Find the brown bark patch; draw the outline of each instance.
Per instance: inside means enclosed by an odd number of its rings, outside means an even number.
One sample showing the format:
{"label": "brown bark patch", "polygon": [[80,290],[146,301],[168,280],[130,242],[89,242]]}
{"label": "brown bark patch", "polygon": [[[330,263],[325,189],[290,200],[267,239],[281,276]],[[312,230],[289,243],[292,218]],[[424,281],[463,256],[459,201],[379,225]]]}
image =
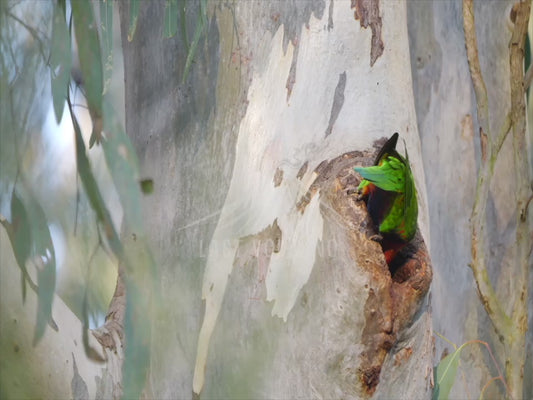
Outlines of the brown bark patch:
{"label": "brown bark patch", "polygon": [[287,95],[287,102],[289,101],[296,79],[296,74],[297,64],[299,49],[299,42],[297,38],[295,38],[291,41],[294,47],[292,58],[291,65],[287,79],[286,83]]}
{"label": "brown bark patch", "polygon": [[355,19],[360,21],[360,26],[366,29],[370,26],[372,33],[370,59],[370,66],[373,66],[377,59],[383,54],[384,46],[381,35],[382,25],[382,21],[379,12],[379,0],[351,0],[351,8],[355,8],[354,15]]}
{"label": "brown bark patch", "polygon": [[258,233],[241,238],[238,247],[235,258],[235,265],[241,267],[248,282],[254,282],[254,284],[246,287],[248,294],[248,299],[257,301],[266,298],[266,289],[265,282],[272,253],[277,253],[281,250],[282,242],[282,232],[276,218],[273,223]]}
{"label": "brown bark patch", "polygon": [[126,307],[126,294],[125,273],[123,265],[119,264],[117,280],[115,291],[106,316],[104,325],[96,329],[92,330],[92,334],[102,346],[116,353],[118,348],[122,348],[123,346],[125,336],[124,329],[124,323]]}
{"label": "brown bark patch", "polygon": [[275,172],[273,180],[274,186],[274,187],[278,187],[282,183],[283,177],[284,172],[283,171],[280,167],[278,167]]}
{"label": "brown bark patch", "polygon": [[412,355],[413,351],[411,347],[407,347],[407,348],[402,349],[395,355],[394,364],[396,367],[400,366],[408,360]]}
{"label": "brown bark patch", "polygon": [[307,171],[308,167],[308,161],[306,161],[300,168],[297,174],[297,179],[301,180]]}

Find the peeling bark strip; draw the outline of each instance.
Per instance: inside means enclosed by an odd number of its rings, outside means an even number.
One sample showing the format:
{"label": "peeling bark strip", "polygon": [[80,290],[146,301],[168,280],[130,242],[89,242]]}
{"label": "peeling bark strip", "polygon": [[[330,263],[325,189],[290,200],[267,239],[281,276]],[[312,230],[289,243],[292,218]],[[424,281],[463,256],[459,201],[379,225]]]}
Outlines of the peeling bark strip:
{"label": "peeling bark strip", "polygon": [[284,172],[280,167],[278,167],[275,172],[275,174],[273,180],[274,186],[277,187],[281,184],[283,180],[283,176]]}
{"label": "peeling bark strip", "polygon": [[360,20],[361,27],[366,28],[370,27],[372,31],[371,47],[370,62],[370,66],[373,66],[377,59],[383,54],[384,46],[381,36],[382,22],[379,12],[379,0],[351,0],[351,8],[355,8],[354,16],[356,20]]}
{"label": "peeling bark strip", "polygon": [[292,93],[293,88],[296,78],[296,72],[297,64],[299,49],[299,43],[297,37],[291,41],[294,47],[292,58],[291,65],[287,79],[286,85],[287,93],[287,102],[288,102]]}
{"label": "peeling bark strip", "polygon": [[346,71],[339,75],[339,79],[335,90],[333,102],[329,121],[328,126],[325,133],[325,138],[331,134],[333,126],[336,121],[344,103],[344,93],[346,85]]}
{"label": "peeling bark strip", "polygon": [[300,168],[297,174],[297,179],[301,180],[307,171],[308,167],[308,161],[305,161],[305,162]]}

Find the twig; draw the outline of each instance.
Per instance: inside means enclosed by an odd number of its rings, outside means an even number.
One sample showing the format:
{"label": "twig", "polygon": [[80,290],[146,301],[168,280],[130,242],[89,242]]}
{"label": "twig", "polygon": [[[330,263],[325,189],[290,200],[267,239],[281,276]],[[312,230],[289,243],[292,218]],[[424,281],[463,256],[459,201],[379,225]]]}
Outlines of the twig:
{"label": "twig", "polygon": [[[437,332],[433,332],[442,339],[449,343],[454,347],[455,351],[462,351],[467,345],[476,344],[480,344],[484,346],[487,350],[494,366],[499,375],[500,376],[494,377],[501,380],[505,388],[506,392],[510,394],[509,388],[499,365],[488,343],[484,341],[477,339],[470,340],[464,343],[459,347],[455,344],[439,333]],[[483,393],[484,388],[481,392]]]}
{"label": "twig", "polygon": [[43,59],[43,60],[47,65],[49,64],[49,60],[46,56],[44,52],[44,48],[42,39],[39,37],[39,33],[32,27],[27,24],[14,14],[10,11],[9,10],[6,14],[24,27],[37,42],[38,42],[39,46],[39,50]]}
{"label": "twig", "polygon": [[503,124],[499,133],[494,142],[493,151],[491,155],[491,160],[492,168],[494,168],[494,164],[501,149],[511,129],[512,125],[511,113],[509,112],[506,116]]}
{"label": "twig", "polygon": [[486,348],[492,360],[493,364],[497,371],[508,394],[511,395],[509,388],[502,372],[488,343],[484,341],[478,340],[474,340],[471,342],[476,342],[484,345]]}
{"label": "twig", "polygon": [[454,343],[438,332],[436,331],[434,331],[435,336],[436,335],[443,340],[450,344],[454,349],[455,350],[457,350],[458,346]]}
{"label": "twig", "polygon": [[479,400],[482,400],[483,398],[484,393],[487,387],[493,382],[497,380],[502,380],[503,382],[502,376],[495,376],[497,377],[492,377],[483,387],[480,393]]}

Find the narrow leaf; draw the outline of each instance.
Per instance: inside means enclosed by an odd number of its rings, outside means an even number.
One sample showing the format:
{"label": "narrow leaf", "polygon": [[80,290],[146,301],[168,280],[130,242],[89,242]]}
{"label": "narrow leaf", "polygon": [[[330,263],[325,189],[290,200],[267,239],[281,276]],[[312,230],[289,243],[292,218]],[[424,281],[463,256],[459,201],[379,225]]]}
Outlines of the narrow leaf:
{"label": "narrow leaf", "polygon": [[18,196],[15,190],[13,190],[11,204],[11,212],[13,239],[12,243],[16,259],[19,266],[24,274],[27,275],[27,273],[25,265],[31,253],[31,243],[32,245],[31,228],[27,212],[21,200]]}
{"label": "narrow leaf", "polygon": [[165,6],[164,25],[164,37],[168,38],[173,37],[177,33],[178,27],[178,17],[179,9],[177,0],[166,0]]}
{"label": "narrow leaf", "polygon": [[110,102],[105,101],[104,113],[106,139],[102,144],[106,161],[115,186],[119,196],[124,213],[125,219],[132,230],[138,234],[142,229],[141,197],[138,182],[139,178],[138,176],[139,172],[138,160],[134,149],[128,137],[122,127],[116,115]]}
{"label": "narrow leaf", "polygon": [[432,399],[435,400],[448,399],[450,391],[453,386],[455,379],[459,361],[459,357],[462,346],[452,353],[443,358],[435,369],[434,371],[435,377],[435,386]]}
{"label": "narrow leaf", "polygon": [[[147,320],[151,314],[152,288],[156,271],[154,259],[150,250],[143,227],[141,202],[142,194],[139,184],[139,164],[134,148],[119,121],[110,103],[104,99],[104,115],[106,138],[102,143],[107,165],[120,199],[124,214],[123,229],[124,260],[126,271],[126,292],[128,293],[125,320],[125,339],[126,343],[123,376],[124,398],[138,398],[145,384],[147,373],[150,363],[150,349],[151,325]],[[153,185],[152,180],[146,180],[145,186]]]}
{"label": "narrow leaf", "polygon": [[44,334],[47,325],[52,319],[52,305],[55,293],[56,275],[56,264],[54,248],[46,216],[38,201],[29,193],[25,198],[26,209],[29,221],[31,221],[31,233],[33,248],[33,261],[37,267],[38,303],[37,324],[36,324],[33,342],[34,346],[41,339]]}
{"label": "narrow leaf", "polygon": [[106,139],[103,143],[104,153],[124,210],[124,225],[138,233],[137,238],[125,248],[119,239],[92,173],[78,122],[73,112],[71,101],[67,98],[75,132],[76,154],[79,175],[98,219],[103,225],[110,247],[118,258],[125,263],[127,275],[126,285],[127,299],[125,329],[125,338],[126,344],[123,377],[124,398],[139,398],[146,379],[146,375],[150,364],[150,324],[146,320],[151,314],[151,301],[153,277],[155,270],[154,260],[142,231],[141,220],[140,192],[138,184],[138,162],[133,148],[109,104],[105,104]]}
{"label": "narrow leaf", "polygon": [[99,142],[101,137],[102,123],[102,102],[103,86],[102,63],[97,27],[94,18],[92,3],[88,1],[72,1],[71,4],[78,50],[86,97],[93,125],[93,131],[91,137],[92,142]]}
{"label": "narrow leaf", "polygon": [[58,123],[61,121],[63,110],[65,105],[66,93],[68,89],[68,84],[70,79],[71,61],[71,44],[68,29],[65,18],[65,13],[63,8],[60,4],[56,4],[54,8],[53,26],[51,46],[50,62],[51,78],[51,87],[55,116]]}
{"label": "narrow leaf", "polygon": [[194,35],[187,55],[184,72],[183,74],[182,83],[186,81],[188,74],[195,56],[199,42],[204,30],[206,23],[206,10],[204,1],[200,1],[200,8],[196,24]]}
{"label": "narrow leaf", "polygon": [[88,295],[88,291],[87,286],[84,291],[83,301],[82,306],[82,340],[86,356],[90,359],[94,361],[100,362],[104,362],[106,360],[89,344],[89,333],[90,329],[89,322],[89,314]]}
{"label": "narrow leaf", "polygon": [[109,87],[113,70],[113,0],[100,0],[100,36],[102,40],[102,54],[104,82],[103,94],[105,94]]}
{"label": "narrow leaf", "polygon": [[61,8],[63,13],[64,18],[66,15],[66,0],[58,0],[58,4]]}
{"label": "narrow leaf", "polygon": [[92,208],[95,212],[98,220],[102,225],[107,239],[112,250],[118,258],[123,257],[123,249],[116,230],[113,224],[109,211],[108,211],[95,179],[86,153],[86,149],[78,122],[69,99],[67,97],[67,102],[71,116],[75,133],[75,141],[77,168],[82,184],[85,190]]}
{"label": "narrow leaf", "polygon": [[130,3],[130,23],[128,33],[128,40],[130,43],[133,39],[136,29],[138,18],[139,4],[139,0],[131,0]]}
{"label": "narrow leaf", "polygon": [[180,5],[179,9],[180,15],[180,25],[181,29],[182,39],[185,45],[185,48],[188,53],[189,49],[189,43],[187,29],[186,8],[186,2],[182,2]]}
{"label": "narrow leaf", "polygon": [[26,279],[30,280],[28,274],[26,267],[26,262],[30,256],[31,252],[31,245],[32,241],[31,236],[31,228],[26,210],[22,202],[14,190],[13,190],[11,202],[11,223],[4,219],[0,219],[0,223],[4,226],[10,240],[17,263],[21,271],[22,291],[23,301],[25,301],[26,295]]}
{"label": "narrow leaf", "polygon": [[126,283],[127,287],[125,322],[126,345],[123,372],[124,399],[139,398],[146,381],[148,369],[150,364],[150,352],[151,324],[147,320],[151,314],[150,299],[151,299],[150,292],[151,287],[149,282],[145,282],[141,285],[129,278]]}

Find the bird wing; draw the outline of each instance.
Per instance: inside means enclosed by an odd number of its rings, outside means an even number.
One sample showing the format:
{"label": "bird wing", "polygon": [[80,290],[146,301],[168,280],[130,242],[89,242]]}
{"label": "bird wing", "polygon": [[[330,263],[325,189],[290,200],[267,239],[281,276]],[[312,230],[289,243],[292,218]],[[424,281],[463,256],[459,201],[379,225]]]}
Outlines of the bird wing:
{"label": "bird wing", "polygon": [[383,190],[403,193],[405,189],[405,164],[399,159],[393,156],[389,156],[384,159],[380,165],[368,167],[356,167],[355,170],[366,180],[372,183]]}

